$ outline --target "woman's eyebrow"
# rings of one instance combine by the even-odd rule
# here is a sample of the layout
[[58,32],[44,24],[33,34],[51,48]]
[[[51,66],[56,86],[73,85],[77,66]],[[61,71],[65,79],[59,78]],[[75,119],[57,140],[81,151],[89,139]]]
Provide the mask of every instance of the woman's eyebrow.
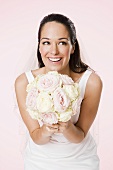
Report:
[[[50,38],[43,37],[42,39],[41,37],[41,40],[46,39],[46,40],[50,40]],[[58,39],[59,40],[60,40],[64,39],[69,40],[68,38],[63,37]]]
[[62,38],[57,39],[60,40],[64,39],[68,40],[70,39],[64,37]]
[[48,38],[44,37],[39,40],[47,39],[45,40],[51,40]]

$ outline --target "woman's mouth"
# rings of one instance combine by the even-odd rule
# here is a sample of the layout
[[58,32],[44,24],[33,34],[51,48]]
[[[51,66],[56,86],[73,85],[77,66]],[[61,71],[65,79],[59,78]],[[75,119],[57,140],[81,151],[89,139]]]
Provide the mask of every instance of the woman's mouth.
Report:
[[49,58],[49,60],[53,62],[57,62],[61,60],[61,58]]

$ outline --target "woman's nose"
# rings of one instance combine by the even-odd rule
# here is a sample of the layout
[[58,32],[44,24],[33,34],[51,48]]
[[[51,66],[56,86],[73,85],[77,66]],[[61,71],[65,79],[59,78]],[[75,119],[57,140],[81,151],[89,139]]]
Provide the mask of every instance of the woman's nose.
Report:
[[54,55],[57,55],[58,53],[58,49],[57,44],[52,44],[51,46],[50,53]]

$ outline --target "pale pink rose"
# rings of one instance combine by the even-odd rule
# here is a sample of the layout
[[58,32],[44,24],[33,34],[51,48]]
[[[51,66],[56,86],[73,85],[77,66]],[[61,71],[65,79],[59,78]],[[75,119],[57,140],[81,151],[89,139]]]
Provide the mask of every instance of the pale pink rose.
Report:
[[78,114],[80,112],[80,108],[82,100],[82,98],[80,97],[72,103],[72,105],[73,115]]
[[60,75],[61,80],[62,78],[62,83],[65,85],[73,85],[74,83],[74,82],[71,77],[70,77],[67,75]]
[[54,106],[55,110],[59,112],[63,112],[66,111],[66,110],[68,107],[70,103],[70,100],[63,89],[61,88],[57,88],[54,92],[53,96]]
[[57,118],[56,113],[52,112],[48,113],[42,113],[41,116],[42,121],[46,124],[46,123],[49,124],[54,124],[58,123],[58,119]]
[[40,78],[37,85],[38,85],[39,90],[42,91],[46,91],[51,92],[55,90],[61,83],[60,84],[60,79],[58,75],[50,74],[46,74],[41,77]]
[[32,88],[28,93],[26,99],[26,106],[31,109],[36,110],[37,108],[37,104],[36,99],[38,95],[38,92],[36,88]]

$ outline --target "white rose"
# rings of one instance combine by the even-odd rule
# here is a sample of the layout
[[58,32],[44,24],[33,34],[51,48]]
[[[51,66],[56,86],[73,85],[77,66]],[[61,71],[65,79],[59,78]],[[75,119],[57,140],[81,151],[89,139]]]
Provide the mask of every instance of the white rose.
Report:
[[68,111],[58,114],[58,120],[62,122],[66,122],[71,119],[72,114],[72,110],[70,109],[66,110]]
[[40,110],[38,111],[43,113],[46,112],[52,112],[53,111],[52,106],[53,108],[53,102],[51,97],[48,93],[44,92],[43,92],[39,93],[39,94],[37,98],[37,109]]
[[28,92],[33,88],[37,88],[38,77],[36,77],[32,82],[27,85],[26,91]]
[[72,101],[76,99],[78,97],[79,93],[78,88],[75,87],[77,86],[71,85],[63,85],[63,89],[64,89],[66,93],[69,97],[71,100]]

